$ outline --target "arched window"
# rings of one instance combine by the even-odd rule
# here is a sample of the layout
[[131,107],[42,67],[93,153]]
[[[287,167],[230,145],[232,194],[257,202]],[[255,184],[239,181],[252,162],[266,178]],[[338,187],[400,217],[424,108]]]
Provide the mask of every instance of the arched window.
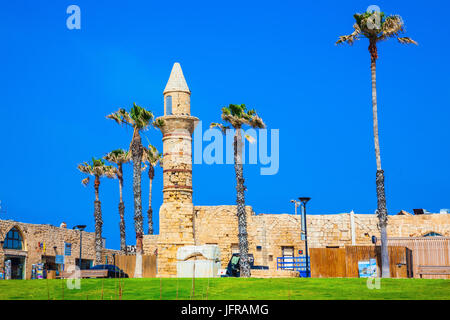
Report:
[[23,246],[23,239],[21,234],[19,230],[15,227],[13,227],[7,234],[5,238],[3,248],[5,249],[9,249],[22,250]]
[[425,237],[443,237],[443,235],[435,232],[431,232],[427,233],[424,235],[422,236]]
[[171,97],[170,95],[166,97],[166,115],[172,115],[172,95]]

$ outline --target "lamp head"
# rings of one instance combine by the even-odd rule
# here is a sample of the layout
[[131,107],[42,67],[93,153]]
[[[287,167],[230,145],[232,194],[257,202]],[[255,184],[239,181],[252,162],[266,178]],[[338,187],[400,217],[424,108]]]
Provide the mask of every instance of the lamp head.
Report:
[[305,205],[307,202],[311,200],[311,198],[309,197],[299,197],[299,199],[302,203],[303,204]]
[[86,227],[86,225],[77,225],[72,228],[74,229],[80,229],[78,230],[83,231]]

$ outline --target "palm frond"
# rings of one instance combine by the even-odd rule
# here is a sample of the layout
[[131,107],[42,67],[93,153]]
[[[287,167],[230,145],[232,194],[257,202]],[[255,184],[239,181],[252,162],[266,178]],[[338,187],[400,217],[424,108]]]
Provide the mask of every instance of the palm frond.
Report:
[[348,35],[340,36],[339,37],[338,41],[336,41],[336,45],[347,43],[347,44],[352,45],[355,41],[359,40],[361,31],[358,25],[358,24],[355,23],[353,26],[354,30],[352,34]]
[[240,128],[246,121],[244,118],[230,114],[226,114],[222,113],[221,117],[223,121],[230,123],[234,128]]
[[414,40],[408,37],[398,37],[397,39],[400,43],[405,44],[413,44],[418,45],[418,43]]
[[383,22],[384,18],[384,12],[379,12],[373,11],[375,12],[366,12],[362,14],[353,14],[356,21],[356,24],[361,33],[368,38],[376,38],[381,31],[381,26]]
[[221,110],[223,114],[230,115],[231,115],[231,110],[227,107],[223,107]]
[[81,181],[84,186],[87,186],[89,184],[90,180],[90,178],[88,177],[86,178]]
[[256,142],[256,139],[253,137],[247,134],[244,135],[244,136],[248,142],[249,141],[252,145],[253,144]]
[[[81,164],[80,163],[77,167],[79,171],[88,175],[96,176],[101,177],[105,176],[109,178],[115,178],[116,174],[117,174],[117,170],[115,167],[106,165],[103,159],[97,159],[93,157],[91,163],[85,162]],[[89,182],[89,180],[86,181]]]
[[[237,104],[231,104],[227,107],[223,107],[221,117],[223,121],[231,124],[231,126],[237,129],[241,128],[244,125],[248,125],[255,128],[265,128],[265,124],[260,117],[259,118],[255,109],[247,109],[246,104],[235,105]],[[217,127],[224,133],[230,128],[219,123],[211,123],[210,128]]]
[[157,128],[160,128],[160,130],[163,126],[164,128],[165,122],[163,119],[158,119],[160,118],[156,119],[153,123],[153,126]]
[[122,118],[117,114],[119,113],[115,112],[113,113],[112,113],[106,116],[106,118],[116,121],[116,123],[121,124],[122,124]]
[[162,154],[158,152],[157,148],[154,146],[150,144],[149,144],[148,148],[144,148],[144,153],[143,160],[144,162],[148,162],[150,165],[154,167],[155,166],[162,160]]
[[399,33],[404,32],[404,28],[403,30],[404,24],[402,18],[398,15],[393,15],[386,17],[386,18],[383,22],[381,28],[382,32],[382,36],[383,38],[394,37],[398,36]]
[[236,117],[241,117],[245,111],[246,107],[245,108],[245,104],[238,105],[234,104],[230,104],[228,108],[231,112],[232,115]]
[[153,120],[154,116],[152,112],[147,110],[144,108],[139,106],[135,103],[133,103],[133,106],[130,111],[130,116],[133,120],[135,124],[135,126],[139,129],[145,129],[150,123]]
[[210,128],[215,128],[215,127],[219,128],[222,132],[224,134],[226,134],[226,130],[230,129],[230,127],[219,123],[211,123],[210,126]]
[[104,171],[104,176],[106,176],[108,178],[116,179],[118,176],[118,170],[113,166],[105,166]]
[[132,125],[134,124],[133,120],[128,112],[123,108],[122,108],[118,110],[120,116],[122,117],[123,121],[127,122],[128,124]]
[[105,156],[104,155],[103,159],[111,163],[114,163],[118,165],[127,163],[132,159],[130,159],[131,154],[130,152],[123,149],[117,149],[110,152]]
[[249,125],[253,127],[254,128],[258,128],[262,129],[266,127],[265,123],[263,121],[260,117],[255,114],[249,121]]
[[112,113],[106,116],[106,118],[116,121],[116,123],[121,124],[119,125],[126,124],[132,126],[134,125],[134,122],[127,111],[123,108],[121,108],[117,111]]
[[85,162],[81,163],[83,164],[78,164],[77,167],[78,170],[83,173],[92,175],[92,167],[89,163]]

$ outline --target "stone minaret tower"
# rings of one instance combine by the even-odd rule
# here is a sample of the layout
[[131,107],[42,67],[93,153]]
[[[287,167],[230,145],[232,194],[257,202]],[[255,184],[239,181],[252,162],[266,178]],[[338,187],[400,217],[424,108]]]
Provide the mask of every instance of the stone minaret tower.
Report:
[[159,217],[160,221],[160,234],[158,240],[158,276],[176,276],[176,253],[178,248],[184,245],[194,245],[194,230],[193,225],[194,209],[192,201],[192,134],[199,119],[190,115],[190,92],[179,63],[175,63],[164,91],[164,116],[160,117],[164,121],[164,125],[161,129],[163,136],[163,203],[160,209]]

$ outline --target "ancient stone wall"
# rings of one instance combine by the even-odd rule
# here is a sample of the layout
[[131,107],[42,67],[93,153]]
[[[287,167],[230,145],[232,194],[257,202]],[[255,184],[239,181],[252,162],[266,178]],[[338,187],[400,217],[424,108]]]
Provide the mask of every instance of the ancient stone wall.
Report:
[[[300,235],[300,217],[286,214],[274,215],[255,215],[251,207],[247,205],[246,209],[247,215],[247,227],[249,247],[249,253],[253,255],[255,260],[254,264],[267,266],[271,269],[276,269],[276,257],[282,256],[283,246],[293,247],[295,251],[303,249],[303,242]],[[195,215],[194,219],[195,225],[195,241],[197,245],[210,244],[216,244],[220,247],[222,268],[226,268],[233,252],[238,252],[237,246],[238,244],[238,224],[236,214],[236,206],[195,206]]]
[[[344,214],[324,215],[308,215],[308,238],[311,247],[342,246],[352,244],[351,214],[343,213]],[[388,219],[388,237],[417,237],[422,236],[432,231],[439,233],[445,236],[450,236],[450,214],[428,214],[426,215],[391,215]],[[354,214],[354,226],[355,244],[362,245],[371,244],[371,238],[374,234],[378,239],[380,235],[377,225],[379,219],[373,214]]]
[[[300,215],[282,214],[255,214],[250,206],[247,207],[249,253],[254,255],[256,265],[269,266],[270,269],[276,269],[276,258],[283,256],[283,247],[292,247],[295,256],[298,256],[298,250],[304,250],[304,243],[301,239],[301,220]],[[307,215],[308,243],[309,247],[343,246],[352,244],[363,245],[371,244],[371,236],[381,237],[377,226],[377,217],[372,214],[356,214],[345,213],[330,215]],[[226,267],[233,251],[237,250],[238,239],[237,234],[238,227],[235,206],[195,206],[193,222],[194,241],[196,245],[211,244],[216,244],[220,247],[222,268]],[[445,236],[450,236],[450,214],[432,214],[431,215],[409,216],[401,215],[389,216],[388,237],[398,237],[421,236],[432,231],[437,232]],[[154,248],[155,239],[149,240],[146,236],[144,243],[148,242],[148,247]],[[166,262],[162,262],[160,266],[163,270]],[[175,223],[180,229],[180,222]],[[176,235],[172,233],[172,240]],[[352,242],[352,233],[355,237]],[[174,253],[177,248],[173,247]]]

